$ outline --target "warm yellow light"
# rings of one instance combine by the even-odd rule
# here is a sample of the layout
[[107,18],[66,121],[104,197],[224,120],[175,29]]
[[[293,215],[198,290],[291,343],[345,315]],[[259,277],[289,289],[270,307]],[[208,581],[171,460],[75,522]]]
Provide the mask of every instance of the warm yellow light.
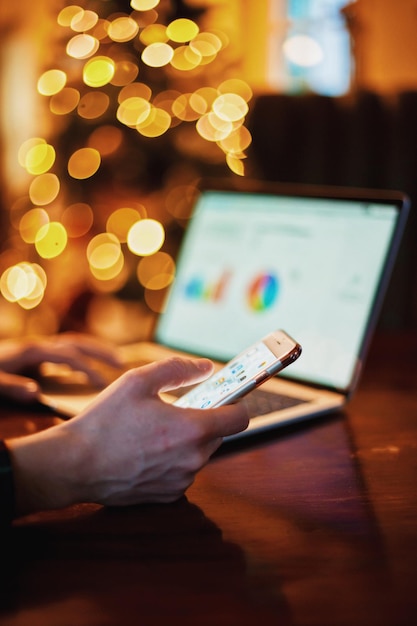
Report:
[[165,239],[165,232],[161,223],[153,219],[147,218],[135,223],[130,229],[128,233],[127,244],[130,251],[139,256],[147,256],[153,254],[159,250],[163,244]]
[[245,174],[244,164],[242,160],[230,154],[226,154],[226,160],[227,164],[231,171],[240,176],[244,176]]
[[137,23],[130,17],[126,16],[122,16],[115,19],[110,23],[107,31],[109,36],[113,41],[118,42],[126,42],[131,40],[135,38],[139,31],[139,27]]
[[231,132],[226,138],[220,141],[220,145],[225,152],[237,155],[238,154],[244,152],[249,146],[251,144],[252,138],[250,131],[244,126],[240,126],[240,127]]
[[136,97],[144,99],[148,101],[150,100],[152,95],[152,91],[149,86],[140,82],[136,82],[131,84],[127,85],[120,90],[118,97],[118,102],[121,103],[125,100],[132,97]]
[[52,173],[45,173],[35,178],[31,183],[29,189],[29,195],[30,199],[34,205],[41,205],[41,206],[49,204],[55,200],[59,193],[60,189],[60,182],[57,176]]
[[47,172],[54,164],[56,156],[55,149],[50,145],[45,143],[41,143],[34,146],[27,151],[25,159],[25,168],[30,174],[37,175]]
[[71,57],[78,59],[84,59],[88,58],[97,52],[100,44],[97,38],[91,35],[83,33],[75,36],[69,41],[66,47],[66,53]]
[[101,159],[99,152],[92,148],[81,148],[72,154],[68,162],[68,171],[71,177],[78,179],[85,179],[94,175],[100,167]]
[[154,8],[159,4],[160,0],[131,0],[130,4],[132,8],[138,11],[146,11],[150,10]]
[[148,118],[151,108],[151,106],[149,102],[143,98],[139,97],[130,97],[121,102],[117,110],[116,116],[119,121],[125,125],[134,128],[138,123],[142,122]]
[[[120,242],[114,234],[110,233],[100,233],[92,238],[88,244],[86,251],[86,255],[89,263],[98,267],[104,267],[113,264],[116,257],[118,257],[121,250]],[[102,261],[99,261],[100,254],[98,251],[104,246],[104,251],[108,247],[113,249],[114,255],[113,261],[110,263],[106,263]],[[94,258],[98,259],[98,263],[94,263]]]
[[64,226],[58,222],[51,222],[41,227],[36,235],[35,246],[38,253],[42,258],[48,259],[57,257],[63,252],[67,244],[68,237]]
[[106,93],[99,91],[93,91],[85,94],[80,100],[77,110],[79,116],[85,119],[96,119],[105,113],[109,107],[110,103],[110,98]]
[[89,10],[82,10],[82,12],[77,12],[71,20],[70,26],[74,31],[79,32],[87,31],[93,28],[97,23],[99,18],[97,14],[93,11]]
[[22,262],[14,266],[8,268],[2,275],[0,279],[0,290],[4,298],[10,302],[18,302],[20,306],[26,309],[33,308],[42,300],[47,282],[46,275],[43,269],[37,264]]
[[141,57],[143,62],[147,65],[151,67],[161,67],[165,66],[169,64],[174,54],[174,51],[172,47],[166,43],[157,42],[149,45],[143,50]]
[[202,58],[201,54],[197,52],[192,50],[189,46],[181,46],[175,50],[173,56],[171,60],[171,65],[176,69],[183,71],[190,71],[198,67],[201,62]]
[[217,117],[215,113],[211,112],[204,115],[197,121],[196,128],[199,135],[206,140],[212,142],[217,142],[226,138],[233,130],[233,126],[231,122],[228,122]]
[[111,233],[101,233],[93,238],[88,244],[86,253],[90,268],[91,273],[99,280],[110,280],[116,277],[122,271],[124,263],[124,258],[119,241],[116,236]]
[[46,140],[42,138],[38,137],[33,137],[23,142],[20,147],[18,151],[18,162],[22,167],[26,168],[26,159],[28,154],[31,149],[37,146],[42,145],[46,145]]
[[129,207],[121,208],[114,211],[109,217],[106,224],[106,228],[107,232],[114,234],[121,243],[126,242],[128,233],[131,227],[140,220],[143,215],[147,215],[144,206],[142,216],[137,209]]
[[242,97],[237,94],[231,93],[226,93],[217,97],[213,104],[213,110],[219,118],[225,121],[235,122],[244,118],[248,111],[248,104]]
[[119,242],[108,242],[96,247],[89,255],[89,260],[90,266],[100,270],[107,269],[114,266],[118,262],[122,253]]
[[66,83],[67,77],[64,71],[56,69],[45,71],[42,75],[38,80],[37,85],[38,92],[42,95],[49,96],[56,94],[64,88]]
[[232,78],[231,79],[227,79],[220,84],[217,89],[220,94],[224,94],[231,93],[237,94],[247,102],[249,102],[253,96],[253,92],[250,86],[245,80]]
[[172,283],[175,273],[175,264],[172,258],[169,254],[160,251],[150,256],[145,257],[140,260],[137,269],[137,276],[140,283],[146,288],[152,290],[158,290],[163,289]]
[[80,94],[78,90],[70,87],[66,87],[56,94],[52,96],[49,104],[51,112],[57,115],[65,115],[74,110],[78,105],[80,98]]
[[157,137],[162,135],[170,128],[171,122],[171,115],[166,111],[156,107],[152,107],[147,118],[136,125],[136,130],[142,135],[148,137]]
[[[120,275],[124,267],[124,256],[121,251],[119,256],[114,264],[108,267],[100,268],[90,265],[90,271],[95,278],[100,281],[111,281]],[[115,284],[113,289],[116,289],[121,285]]]
[[70,26],[73,19],[76,15],[82,15],[84,11],[80,6],[76,5],[69,5],[61,10],[58,16],[57,21],[59,25],[66,27]]
[[189,19],[184,18],[180,18],[171,22],[168,26],[166,30],[168,37],[173,41],[177,43],[183,43],[188,42],[198,35],[199,31],[199,27],[196,23]]
[[220,51],[222,47],[222,43],[219,37],[212,33],[204,32],[199,34],[189,42],[190,48],[198,52],[201,56],[206,57],[212,57],[216,55]]
[[193,94],[182,94],[172,103],[172,113],[178,118],[184,121],[196,121],[200,116],[206,112],[207,108],[207,102],[200,96],[196,96]]
[[90,59],[85,65],[83,71],[83,79],[85,84],[91,87],[98,88],[110,83],[115,73],[115,62],[110,57],[104,56],[98,56]]
[[38,231],[43,226],[49,223],[49,217],[46,211],[41,208],[35,208],[26,212],[22,217],[19,223],[19,232],[24,242],[31,244],[35,242]]
[[141,32],[139,36],[140,41],[146,46],[156,42],[163,43],[167,42],[169,38],[166,33],[166,27],[161,24],[150,24],[144,28]]
[[200,97],[204,99],[207,105],[206,110],[211,109],[213,103],[219,95],[218,91],[212,87],[204,87],[197,89],[194,93],[197,99]]

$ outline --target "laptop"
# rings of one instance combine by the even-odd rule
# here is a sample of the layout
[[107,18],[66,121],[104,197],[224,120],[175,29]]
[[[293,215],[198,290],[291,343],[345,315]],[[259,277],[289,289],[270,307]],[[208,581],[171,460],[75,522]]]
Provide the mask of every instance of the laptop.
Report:
[[[121,347],[121,356],[127,365],[159,360],[176,353],[209,357],[219,366],[273,330],[281,327],[302,345],[302,355],[298,360],[245,398],[251,417],[248,430],[230,438],[241,437],[316,417],[342,408],[355,390],[368,345],[372,336],[397,253],[409,206],[408,198],[400,192],[286,185],[241,179],[220,181],[201,181],[193,210],[178,253],[175,277],[163,312],[156,322],[153,340]],[[90,388],[80,393],[57,392],[45,394],[43,401],[64,416],[74,415],[93,399]]]

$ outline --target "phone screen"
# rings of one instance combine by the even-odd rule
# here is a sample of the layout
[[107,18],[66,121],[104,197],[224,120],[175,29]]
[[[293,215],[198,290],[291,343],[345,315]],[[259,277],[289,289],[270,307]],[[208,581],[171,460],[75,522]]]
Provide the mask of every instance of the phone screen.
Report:
[[197,408],[204,409],[216,406],[223,401],[225,397],[235,394],[240,388],[245,387],[249,381],[256,378],[260,373],[271,365],[277,363],[277,358],[262,341],[242,353],[205,381],[201,383],[176,401],[175,404],[184,408]]

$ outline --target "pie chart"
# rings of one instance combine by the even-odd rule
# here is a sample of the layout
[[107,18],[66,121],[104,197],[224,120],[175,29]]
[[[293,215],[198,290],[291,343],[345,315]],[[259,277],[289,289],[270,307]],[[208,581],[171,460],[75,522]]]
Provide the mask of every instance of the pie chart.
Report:
[[274,274],[268,273],[262,273],[255,277],[255,278],[249,286],[248,293],[248,302],[251,309],[255,311],[264,311],[270,308],[275,302],[279,293],[279,283],[278,279]]

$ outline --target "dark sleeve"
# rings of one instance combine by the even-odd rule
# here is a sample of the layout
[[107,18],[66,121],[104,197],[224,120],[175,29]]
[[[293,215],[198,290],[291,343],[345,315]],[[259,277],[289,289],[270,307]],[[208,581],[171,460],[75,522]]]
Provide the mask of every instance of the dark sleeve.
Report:
[[9,451],[4,441],[0,440],[0,530],[9,527],[15,515],[15,498],[14,493],[13,470]]

